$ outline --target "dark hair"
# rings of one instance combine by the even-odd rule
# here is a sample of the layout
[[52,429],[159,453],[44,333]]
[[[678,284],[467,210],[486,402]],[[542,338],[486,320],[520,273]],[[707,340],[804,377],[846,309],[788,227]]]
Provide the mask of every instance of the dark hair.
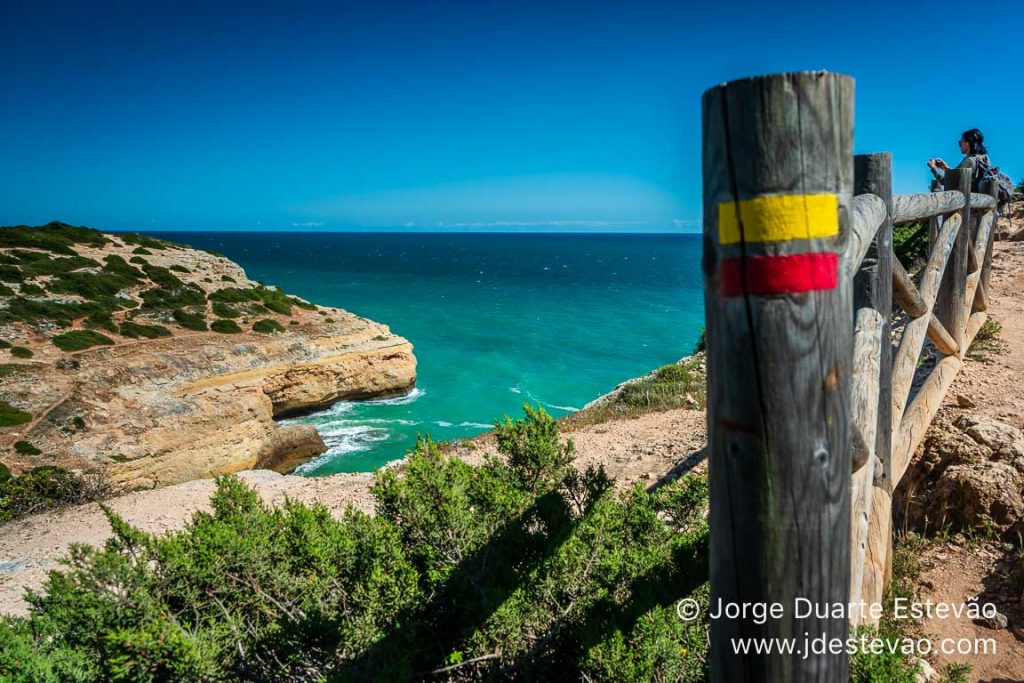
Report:
[[961,139],[968,143],[970,155],[987,154],[987,150],[983,143],[984,137],[981,131],[975,127],[962,133]]

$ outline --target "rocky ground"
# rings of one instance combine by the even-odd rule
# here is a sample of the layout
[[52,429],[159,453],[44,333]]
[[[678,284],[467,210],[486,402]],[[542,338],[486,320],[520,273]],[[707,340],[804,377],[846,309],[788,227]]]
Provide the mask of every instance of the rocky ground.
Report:
[[[0,336],[0,401],[32,419],[0,429],[0,461],[15,472],[39,465],[57,465],[71,470],[100,471],[117,489],[150,488],[256,468],[286,471],[327,449],[312,426],[279,426],[274,418],[328,405],[336,401],[405,393],[414,386],[416,361],[410,343],[382,325],[339,309],[313,305],[249,279],[241,268],[225,257],[143,237],[108,235],[71,228],[21,230],[5,228],[0,244]],[[94,335],[85,349],[59,348],[69,332]],[[93,240],[53,245],[39,236],[59,238]]]

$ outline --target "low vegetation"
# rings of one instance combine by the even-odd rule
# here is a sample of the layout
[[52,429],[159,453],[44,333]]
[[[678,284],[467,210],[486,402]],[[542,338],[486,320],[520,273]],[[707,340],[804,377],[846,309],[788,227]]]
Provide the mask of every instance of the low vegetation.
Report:
[[0,620],[0,674],[27,680],[79,681],[410,680],[442,669],[453,679],[642,680],[704,681],[706,673],[706,626],[678,619],[673,603],[690,595],[706,604],[707,527],[703,515],[707,492],[704,478],[691,475],[652,494],[638,488],[616,495],[601,471],[572,469],[572,448],[560,445],[552,419],[540,411],[497,427],[504,456],[476,467],[444,455],[429,440],[421,440],[400,477],[389,471],[376,475],[376,516],[350,509],[341,519],[292,501],[271,510],[237,478],[220,478],[210,513],[198,512],[185,530],[159,537],[139,532],[108,511],[115,535],[103,549],[75,547],[65,573],[52,575],[41,593],[30,596],[30,616]]
[[172,336],[172,332],[168,328],[158,325],[142,324],[131,321],[124,321],[119,328],[119,333],[123,336],[130,338],[145,338],[149,339]]
[[643,377],[626,383],[610,396],[565,419],[571,424],[594,424],[616,419],[637,417],[647,413],[679,408],[704,409],[706,400],[706,391],[701,356],[694,356],[678,364],[666,365]]
[[285,328],[275,320],[271,319],[262,319],[255,322],[252,326],[252,331],[265,334],[272,334],[284,332]]
[[67,352],[72,352],[84,350],[99,345],[111,345],[115,342],[108,337],[93,330],[82,329],[84,330],[75,330],[55,336],[51,340],[60,350]]
[[0,398],[0,428],[14,426],[26,423],[32,420],[32,415],[13,406]]
[[990,362],[992,354],[1000,352],[1002,346],[1001,336],[1002,328],[1000,323],[990,317],[985,322],[979,330],[971,344],[966,355],[969,359],[982,362]]
[[210,324],[210,328],[212,331],[224,334],[234,334],[241,333],[242,330],[236,322],[229,319],[222,318],[214,321]]
[[892,241],[894,254],[910,273],[915,273],[922,268],[928,255],[929,245],[929,236],[928,223],[914,223],[894,226]]
[[25,359],[31,358],[35,355],[31,350],[26,347],[20,346],[13,346],[10,350],[11,355],[16,358]]
[[20,440],[15,442],[13,447],[16,452],[23,455],[40,455],[42,451],[29,442],[24,440]]
[[[87,502],[98,499],[108,492],[108,485],[99,478],[79,476],[61,468],[48,466],[34,468],[14,477],[0,464],[0,523],[12,520],[48,509]],[[9,678],[14,673],[24,673],[16,669],[13,671],[0,662],[0,680],[48,680],[36,678]],[[4,638],[0,635],[0,652],[5,648]],[[49,680],[75,680],[57,678]]]

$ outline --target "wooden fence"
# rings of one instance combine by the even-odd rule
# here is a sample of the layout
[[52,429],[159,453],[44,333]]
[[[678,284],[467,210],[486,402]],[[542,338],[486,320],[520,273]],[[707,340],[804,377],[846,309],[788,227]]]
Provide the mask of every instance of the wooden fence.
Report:
[[[853,79],[819,71],[742,79],[708,90],[703,101],[704,257],[708,361],[708,414],[711,498],[711,604],[781,604],[781,618],[711,620],[712,678],[718,681],[846,681],[847,653],[735,654],[734,643],[743,638],[848,639],[851,625],[875,623],[892,563],[892,495],[962,364],[966,350],[985,321],[996,204],[995,194],[971,194],[971,169],[947,171],[943,191],[892,196],[890,153],[852,155]],[[930,223],[930,254],[916,282],[892,252],[892,225],[918,221]],[[927,337],[938,354],[934,365],[919,363]]]

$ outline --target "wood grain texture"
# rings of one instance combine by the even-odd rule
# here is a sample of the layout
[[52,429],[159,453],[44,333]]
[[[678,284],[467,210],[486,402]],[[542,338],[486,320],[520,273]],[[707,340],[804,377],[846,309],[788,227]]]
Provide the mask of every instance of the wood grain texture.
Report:
[[[822,604],[849,600],[850,474],[849,386],[852,359],[851,280],[842,277],[832,290],[766,297],[748,295],[727,300],[719,295],[719,269],[722,259],[815,252],[845,253],[852,208],[852,78],[809,71],[734,81],[707,91],[703,100],[704,146],[704,260],[708,353],[708,417],[711,499],[711,600],[732,603],[779,601],[790,606],[798,596]],[[785,617],[759,625],[747,620],[713,620],[711,626],[711,678],[716,681],[846,681],[849,666],[846,656],[734,655],[729,640],[744,637],[802,637],[806,634],[845,638],[849,628],[845,618],[813,616],[797,620],[789,609]],[[718,244],[718,205],[770,194],[832,193],[838,197],[839,236],[829,239],[730,245]]]
[[893,200],[893,220],[895,224],[901,224],[921,221],[934,216],[946,214],[961,209],[964,204],[964,195],[957,191],[944,191],[924,193],[896,195]]
[[[883,344],[883,330],[886,320],[877,310],[864,306],[857,311],[854,339],[854,355],[851,414],[854,430],[862,437],[854,440],[865,450],[855,449],[854,453],[851,497],[850,602],[860,602],[871,516],[872,491],[875,477],[875,446],[879,424],[880,357]],[[851,619],[851,626],[857,625],[864,615]]]
[[861,194],[854,197],[854,206],[851,233],[847,248],[847,253],[844,257],[844,272],[851,273],[856,271],[867,254],[878,231],[887,216],[887,207],[884,199],[874,194]]
[[921,298],[929,309],[929,313],[908,322],[904,327],[893,365],[892,378],[892,433],[898,432],[920,354],[931,316],[930,312],[935,302],[942,276],[954,244],[960,231],[961,223],[961,214],[957,214],[943,223],[932,249],[928,263],[922,274],[919,290]]
[[[988,210],[981,216],[976,234],[971,249],[979,254],[977,269],[969,273],[966,280],[963,316],[968,319],[976,307],[977,296],[979,289],[984,296],[984,290],[981,286],[982,270],[982,264],[989,241],[990,234],[993,230],[995,214],[993,210]],[[977,310],[987,310],[987,301],[983,298],[984,306]]]
[[971,192],[972,168],[957,168],[946,171],[944,181],[946,190],[958,190],[964,195],[966,203],[959,211],[962,227],[953,246],[948,265],[943,275],[939,295],[933,306],[933,313],[957,343],[962,344],[967,319],[964,313],[964,302],[968,269],[968,251],[971,238],[971,214],[969,203]]
[[900,261],[893,258],[893,296],[898,305],[912,318],[919,318],[927,313],[928,309],[911,277],[906,271]]

